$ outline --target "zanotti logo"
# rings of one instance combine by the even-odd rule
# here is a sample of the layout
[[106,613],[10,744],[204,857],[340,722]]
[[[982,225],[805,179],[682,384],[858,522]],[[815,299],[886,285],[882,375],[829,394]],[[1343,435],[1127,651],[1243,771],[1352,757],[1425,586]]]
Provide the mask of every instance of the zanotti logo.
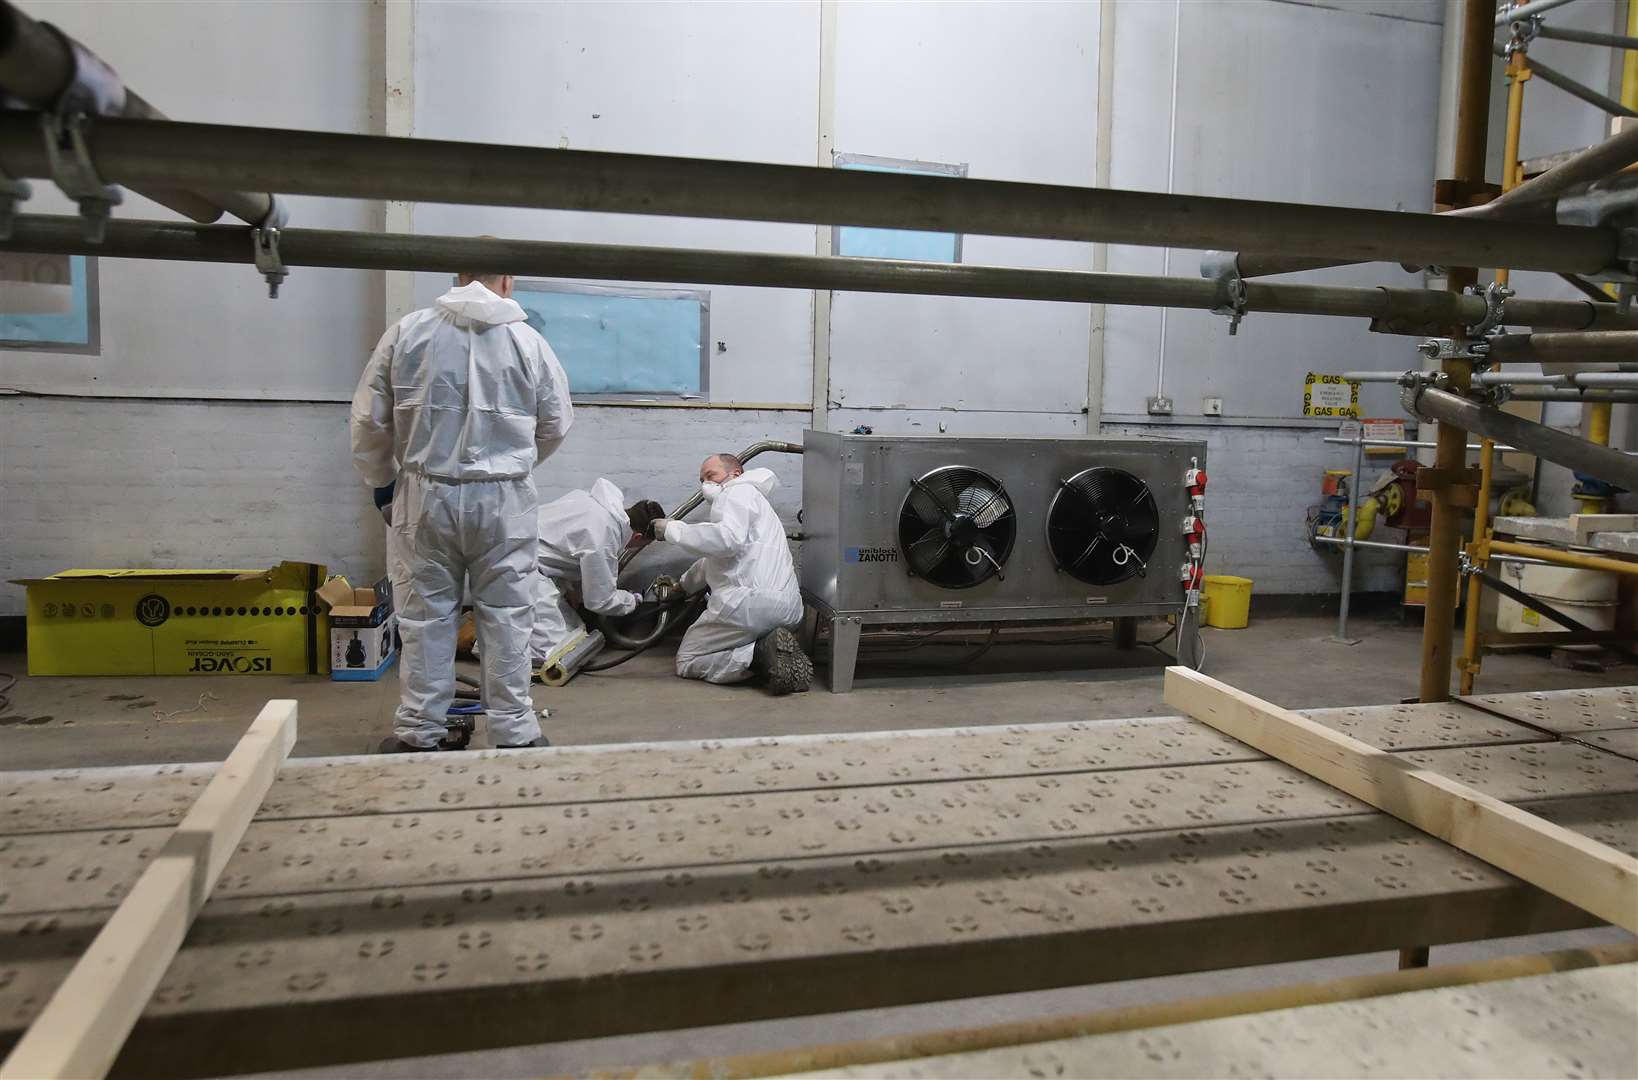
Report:
[[135,605],[135,616],[142,625],[156,628],[168,620],[171,612],[171,606],[165,598],[156,594],[149,594],[140,598]]
[[888,547],[845,548],[845,561],[853,563],[877,563],[896,562],[900,559],[897,549]]

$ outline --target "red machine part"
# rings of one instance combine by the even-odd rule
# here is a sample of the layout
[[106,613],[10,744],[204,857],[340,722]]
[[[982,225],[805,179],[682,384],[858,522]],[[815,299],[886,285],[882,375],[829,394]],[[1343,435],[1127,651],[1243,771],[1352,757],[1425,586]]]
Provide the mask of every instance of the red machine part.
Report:
[[1417,501],[1416,486],[1416,476],[1420,466],[1415,459],[1403,459],[1391,465],[1392,485],[1398,488],[1398,497],[1391,497],[1385,489],[1381,491],[1383,507],[1387,512],[1381,523],[1394,527],[1413,530],[1424,530],[1430,527],[1431,513],[1429,503]]
[[1186,542],[1191,560],[1198,562],[1202,558],[1205,532],[1205,526],[1202,518],[1194,514],[1190,514],[1184,518],[1182,532]]
[[1185,486],[1189,496],[1191,509],[1197,513],[1204,509],[1204,495],[1208,480],[1206,471],[1194,465],[1185,471]]

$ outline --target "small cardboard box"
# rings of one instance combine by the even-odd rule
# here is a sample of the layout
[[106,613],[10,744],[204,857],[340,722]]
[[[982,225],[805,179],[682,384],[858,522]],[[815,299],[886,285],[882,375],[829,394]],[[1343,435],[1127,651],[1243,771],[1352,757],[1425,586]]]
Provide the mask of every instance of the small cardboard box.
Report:
[[390,586],[384,577],[371,588],[353,588],[341,577],[325,584],[319,594],[329,607],[330,643],[330,670],[333,681],[377,681],[397,657],[396,617],[392,610]]
[[320,674],[328,672],[329,634],[327,606],[319,596],[327,568],[314,563],[284,562],[268,570],[219,570],[81,569],[15,582],[27,586],[28,674],[34,675]]

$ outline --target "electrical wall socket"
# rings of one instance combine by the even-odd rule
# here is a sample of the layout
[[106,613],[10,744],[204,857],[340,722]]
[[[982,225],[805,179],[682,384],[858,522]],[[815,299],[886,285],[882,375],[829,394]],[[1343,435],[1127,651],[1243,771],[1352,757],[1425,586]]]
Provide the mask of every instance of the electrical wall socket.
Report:
[[1219,397],[1204,397],[1202,405],[1202,415],[1209,416],[1221,416],[1223,413],[1223,399]]
[[1171,415],[1173,411],[1172,399],[1163,395],[1158,395],[1147,399],[1146,406],[1149,415]]

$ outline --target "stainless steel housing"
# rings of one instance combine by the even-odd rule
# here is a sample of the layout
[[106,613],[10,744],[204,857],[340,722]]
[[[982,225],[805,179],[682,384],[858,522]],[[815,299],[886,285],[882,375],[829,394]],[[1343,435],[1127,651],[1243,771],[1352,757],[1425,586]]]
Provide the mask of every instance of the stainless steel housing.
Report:
[[[1185,555],[1182,523],[1189,510],[1183,475],[1194,460],[1205,468],[1207,450],[1202,442],[1159,438],[1061,438],[853,435],[808,431],[804,437],[802,588],[806,597],[832,629],[832,689],[849,688],[858,633],[866,625],[1083,619],[1172,614],[1183,602],[1180,571]],[[965,466],[987,473],[1003,484],[1017,519],[1016,540],[1000,574],[970,588],[945,588],[910,573],[898,533],[898,520],[912,480],[945,466]],[[1065,480],[1099,465],[1126,470],[1150,486],[1158,517],[1158,538],[1145,572],[1109,586],[1087,585],[1056,566],[1047,540],[1047,515]]]

